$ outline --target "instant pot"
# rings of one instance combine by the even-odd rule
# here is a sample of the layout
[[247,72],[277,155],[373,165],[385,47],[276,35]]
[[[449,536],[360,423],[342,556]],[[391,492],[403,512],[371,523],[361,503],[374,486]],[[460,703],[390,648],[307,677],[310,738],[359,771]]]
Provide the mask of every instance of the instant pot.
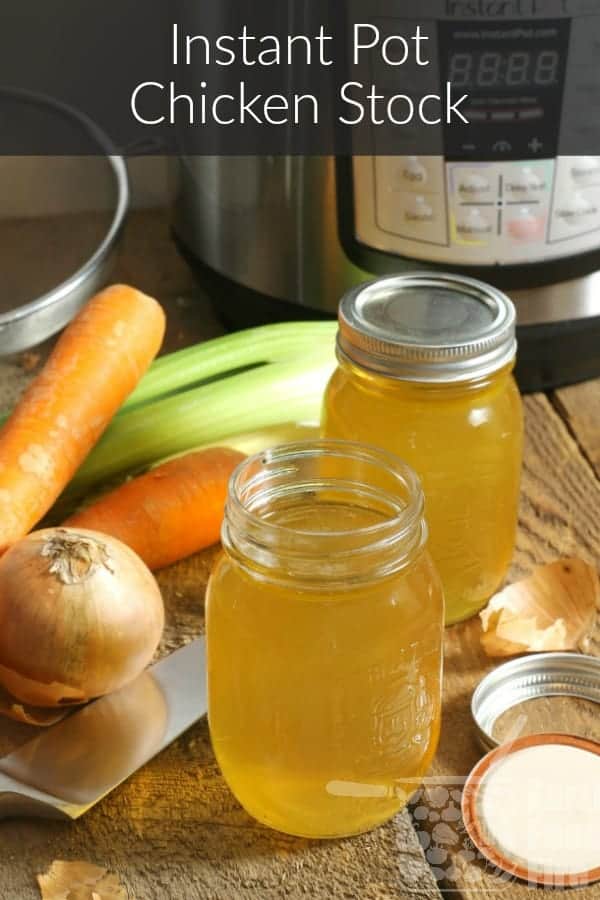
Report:
[[[423,156],[411,155],[410,133],[399,134],[397,153],[364,155],[351,157],[180,157],[174,231],[186,256],[199,268],[228,323],[240,326],[276,318],[335,314],[340,297],[349,286],[379,274],[429,268],[463,273],[489,282],[510,294],[518,310],[519,363],[517,373],[523,390],[541,389],[600,375],[600,156],[561,156],[565,135],[571,137],[599,112],[593,107],[600,85],[600,3],[595,0],[511,0],[507,2],[431,2],[424,2],[422,17],[432,38],[435,73],[424,68],[423,79],[450,80],[456,89],[468,91],[468,128],[451,131],[442,125],[433,130],[433,151]],[[386,22],[390,30],[402,29],[402,17]],[[426,94],[428,81],[415,88]]]

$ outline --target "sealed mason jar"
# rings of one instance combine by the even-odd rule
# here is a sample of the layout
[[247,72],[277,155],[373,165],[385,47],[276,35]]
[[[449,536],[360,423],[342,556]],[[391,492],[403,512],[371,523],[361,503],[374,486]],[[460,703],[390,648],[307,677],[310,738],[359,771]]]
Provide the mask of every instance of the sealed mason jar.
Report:
[[453,275],[422,273],[383,278],[350,291],[340,302],[337,350],[339,365],[326,390],[321,431],[325,437],[368,441],[399,455],[418,473],[423,486],[430,537],[430,551],[442,579],[445,594],[447,623],[453,623],[477,613],[503,581],[513,554],[517,523],[523,430],[520,394],[512,375],[516,351],[514,306],[504,294],[478,281]]
[[437,574],[427,552],[422,492],[417,477],[402,461],[382,450],[342,441],[319,441],[286,445],[248,459],[232,475],[222,533],[224,551],[211,576],[207,594],[207,635],[209,722],[212,743],[220,768],[234,795],[252,816],[275,829],[300,836],[325,838],[360,833],[390,818],[403,806],[429,766],[439,737],[443,617],[443,595]]

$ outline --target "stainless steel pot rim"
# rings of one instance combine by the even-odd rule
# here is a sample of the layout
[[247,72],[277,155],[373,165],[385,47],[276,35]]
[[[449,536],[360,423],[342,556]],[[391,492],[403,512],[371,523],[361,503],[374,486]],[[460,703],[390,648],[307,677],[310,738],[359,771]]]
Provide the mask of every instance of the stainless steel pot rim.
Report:
[[550,652],[527,655],[504,663],[484,677],[472,695],[471,711],[480,744],[486,752],[501,743],[494,737],[494,727],[498,719],[504,712],[525,701],[542,697],[559,696],[574,696],[600,704],[600,658],[577,653]]
[[101,266],[113,248],[124,222],[129,205],[130,192],[128,175],[124,158],[116,152],[116,147],[106,133],[84,113],[71,106],[44,94],[15,87],[0,87],[0,95],[12,96],[26,103],[39,104],[50,107],[58,113],[79,122],[97,143],[102,150],[112,169],[117,190],[117,201],[110,225],[104,237],[94,252],[84,264],[65,280],[38,297],[12,310],[0,314],[0,330],[59,303],[80,288]]

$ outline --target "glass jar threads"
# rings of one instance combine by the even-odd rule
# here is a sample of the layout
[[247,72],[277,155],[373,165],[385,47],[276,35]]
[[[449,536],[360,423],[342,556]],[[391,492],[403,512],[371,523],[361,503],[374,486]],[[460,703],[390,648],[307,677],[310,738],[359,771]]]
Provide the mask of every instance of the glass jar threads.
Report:
[[225,779],[240,802],[258,820],[281,831],[308,837],[333,837],[364,832],[394,815],[404,804],[429,766],[439,735],[443,614],[443,598],[438,576],[426,550],[427,529],[423,519],[423,497],[418,479],[404,463],[385,451],[342,441],[316,441],[282,446],[244,461],[231,479],[222,534],[224,552],[210,578],[207,596],[207,626],[209,721],[213,747]]
[[522,448],[522,413],[520,396],[512,375],[516,351],[514,306],[503,293],[472,279],[432,272],[383,278],[350,291],[341,301],[339,313],[338,352],[339,365],[327,388],[321,429],[325,437],[368,441],[403,457],[418,474],[423,485],[430,536],[430,550],[444,584],[447,623],[456,622],[477,613],[502,582],[512,557],[516,533]]

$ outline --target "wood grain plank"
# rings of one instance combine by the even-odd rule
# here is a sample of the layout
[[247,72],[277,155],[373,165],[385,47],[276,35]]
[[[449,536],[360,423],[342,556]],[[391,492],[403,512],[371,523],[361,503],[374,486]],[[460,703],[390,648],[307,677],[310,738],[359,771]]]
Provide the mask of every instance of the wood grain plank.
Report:
[[513,579],[529,570],[533,564],[550,561],[560,556],[577,555],[597,565],[600,548],[600,486],[593,471],[566,427],[546,397],[537,395],[525,398],[526,422],[526,439],[518,542],[514,563],[511,573]]
[[332,842],[301,841],[261,827],[243,812],[224,785],[213,757],[205,725],[199,725],[78,822],[69,825],[19,821],[0,824],[0,899],[5,900],[33,900],[39,898],[32,879],[33,873],[45,870],[54,858],[87,859],[117,872],[137,900],[234,900],[284,898],[364,898],[368,900],[400,900],[411,897],[427,900],[439,896],[406,813],[380,829],[356,839]]
[[[597,565],[600,546],[600,484],[564,423],[545,396],[536,395],[525,398],[526,433],[519,529],[516,554],[508,580],[513,580],[528,573],[534,565],[547,562],[561,556],[577,555]],[[441,739],[432,774],[444,778],[455,778],[457,786],[482,755],[471,720],[470,703],[473,691],[483,676],[500,662],[486,657],[481,648],[479,618],[448,629],[446,634],[443,720]],[[446,857],[438,867],[443,887],[459,891],[464,897],[502,891],[513,900],[523,900],[538,890],[518,883],[506,882],[482,860],[472,857],[472,849],[459,820],[446,837]],[[588,705],[558,698],[536,703],[522,727],[543,731],[573,731],[593,738],[598,736],[598,715]],[[600,900],[600,885],[575,891],[580,900]],[[590,652],[600,654],[600,630],[597,626]],[[423,819],[423,831],[429,834],[431,830]]]
[[558,411],[566,421],[579,446],[594,469],[596,474],[600,479],[600,379],[596,379],[556,390],[553,395],[553,401]]

